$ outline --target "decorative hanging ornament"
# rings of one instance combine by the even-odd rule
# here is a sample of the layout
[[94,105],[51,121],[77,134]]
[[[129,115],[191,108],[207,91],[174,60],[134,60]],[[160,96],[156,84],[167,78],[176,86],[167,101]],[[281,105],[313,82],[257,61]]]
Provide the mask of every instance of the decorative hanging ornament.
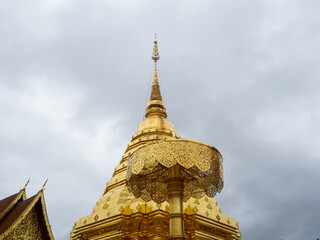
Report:
[[210,197],[214,197],[216,193],[221,191],[223,187],[223,170],[222,157],[219,151],[215,148],[209,145],[200,142],[184,139],[179,139],[175,140],[161,140],[150,143],[143,146],[131,154],[128,160],[127,177],[127,182],[128,190],[133,193],[135,197],[140,197],[146,201],[154,200],[157,204],[165,201],[169,201],[168,194],[167,183],[170,179],[170,169],[178,164],[181,170],[179,177],[183,185],[183,201],[187,201],[190,197],[199,198],[205,195]]

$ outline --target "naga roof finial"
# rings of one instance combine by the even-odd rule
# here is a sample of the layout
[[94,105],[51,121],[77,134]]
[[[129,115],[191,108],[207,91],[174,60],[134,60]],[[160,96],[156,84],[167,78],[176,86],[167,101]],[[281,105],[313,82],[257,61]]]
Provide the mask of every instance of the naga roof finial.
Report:
[[43,191],[46,184],[48,180],[48,178],[47,178],[40,191]]
[[27,186],[30,181],[30,177],[23,188],[23,190],[25,190]]

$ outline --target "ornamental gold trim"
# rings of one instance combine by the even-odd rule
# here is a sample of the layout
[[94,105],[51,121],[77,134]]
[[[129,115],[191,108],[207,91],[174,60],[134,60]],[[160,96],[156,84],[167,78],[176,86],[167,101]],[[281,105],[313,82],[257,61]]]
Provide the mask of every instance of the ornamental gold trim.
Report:
[[168,200],[167,181],[169,177],[168,169],[178,164],[182,167],[181,176],[184,185],[183,196],[183,201],[187,201],[191,196],[198,199],[205,195],[212,197],[223,189],[223,174],[222,157],[219,151],[215,148],[209,145],[196,141],[184,139],[178,139],[176,140],[161,140],[144,145],[130,155],[128,159],[127,176],[127,182],[128,190],[133,193],[135,197],[140,197],[146,201],[154,200],[157,204]]

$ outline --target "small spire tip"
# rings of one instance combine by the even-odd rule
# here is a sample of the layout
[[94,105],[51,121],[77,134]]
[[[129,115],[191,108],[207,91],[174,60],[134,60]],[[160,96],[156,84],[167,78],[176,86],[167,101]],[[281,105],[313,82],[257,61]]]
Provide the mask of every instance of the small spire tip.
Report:
[[157,34],[155,33],[154,47],[153,50],[152,55],[152,59],[156,62],[158,61],[160,57],[159,54],[157,43],[156,36],[157,38]]

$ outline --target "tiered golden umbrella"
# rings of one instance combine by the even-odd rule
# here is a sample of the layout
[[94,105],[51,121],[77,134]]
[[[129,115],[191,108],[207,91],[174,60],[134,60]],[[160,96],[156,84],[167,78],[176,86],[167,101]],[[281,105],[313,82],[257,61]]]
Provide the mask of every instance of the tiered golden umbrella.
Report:
[[169,201],[169,217],[170,239],[185,239],[184,234],[183,207],[182,201],[186,201],[191,197],[200,198],[206,195],[210,197],[214,197],[216,193],[221,191],[223,187],[223,172],[222,157],[219,151],[215,148],[209,145],[200,142],[184,139],[176,140],[161,140],[150,143],[143,146],[131,154],[128,160],[127,179],[127,185],[129,190],[136,198],[140,197],[146,201],[154,200],[157,204],[165,201]]

